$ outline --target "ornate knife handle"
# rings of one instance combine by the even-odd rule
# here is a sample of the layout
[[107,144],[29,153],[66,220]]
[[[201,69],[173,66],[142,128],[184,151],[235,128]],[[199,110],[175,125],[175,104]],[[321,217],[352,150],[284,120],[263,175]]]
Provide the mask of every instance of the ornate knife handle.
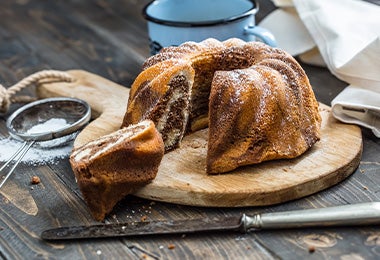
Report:
[[348,205],[338,206],[323,208],[291,211],[271,213],[265,213],[249,216],[244,214],[241,219],[242,223],[242,231],[246,232],[250,229],[283,229],[290,228],[313,227],[340,226],[350,226],[376,224],[380,224],[380,202],[369,202],[367,203],[363,203]]

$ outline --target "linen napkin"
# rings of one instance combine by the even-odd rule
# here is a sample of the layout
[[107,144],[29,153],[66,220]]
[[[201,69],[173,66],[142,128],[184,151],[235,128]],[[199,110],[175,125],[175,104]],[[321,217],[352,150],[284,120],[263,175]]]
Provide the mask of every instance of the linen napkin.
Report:
[[265,18],[260,25],[272,30],[278,42],[279,47],[283,48],[293,55],[298,55],[301,60],[315,65],[326,66],[335,76],[349,84],[331,103],[333,115],[339,120],[349,123],[354,123],[371,129],[376,136],[380,138],[380,6],[358,0],[285,0],[272,0],[280,8]]

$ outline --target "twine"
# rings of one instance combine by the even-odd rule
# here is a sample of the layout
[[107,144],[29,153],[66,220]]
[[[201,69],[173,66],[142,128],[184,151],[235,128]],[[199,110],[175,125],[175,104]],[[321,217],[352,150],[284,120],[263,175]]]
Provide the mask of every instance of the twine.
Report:
[[0,84],[0,113],[6,113],[12,103],[29,102],[35,100],[35,98],[28,96],[14,96],[16,93],[29,86],[36,83],[41,80],[47,78],[52,79],[56,79],[65,82],[71,82],[75,79],[68,73],[63,71],[51,70],[43,70],[30,75],[20,81],[7,89]]

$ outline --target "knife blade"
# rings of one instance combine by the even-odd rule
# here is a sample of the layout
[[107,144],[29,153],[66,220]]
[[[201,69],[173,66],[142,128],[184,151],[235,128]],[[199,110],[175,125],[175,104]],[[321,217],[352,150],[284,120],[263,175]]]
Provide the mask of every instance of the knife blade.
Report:
[[82,226],[72,226],[55,228],[46,230],[41,233],[41,238],[45,240],[58,240],[81,239],[137,236],[165,234],[180,234],[204,232],[224,232],[228,231],[233,232],[247,232],[252,230],[290,228],[315,227],[366,225],[380,224],[380,202],[368,202],[363,203],[323,208],[299,210],[281,212],[256,214],[249,216],[245,214],[238,216],[218,218],[189,219],[181,220],[142,222],[136,222],[105,224]]

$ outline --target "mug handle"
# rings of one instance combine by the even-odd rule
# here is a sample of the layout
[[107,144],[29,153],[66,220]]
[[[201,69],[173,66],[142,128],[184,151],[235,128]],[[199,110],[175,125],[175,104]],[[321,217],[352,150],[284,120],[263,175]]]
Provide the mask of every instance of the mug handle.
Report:
[[263,27],[252,25],[250,25],[244,28],[244,34],[249,35],[251,35],[257,37],[266,44],[271,46],[272,47],[277,47],[277,43],[274,36],[271,32],[266,29],[262,28]]

